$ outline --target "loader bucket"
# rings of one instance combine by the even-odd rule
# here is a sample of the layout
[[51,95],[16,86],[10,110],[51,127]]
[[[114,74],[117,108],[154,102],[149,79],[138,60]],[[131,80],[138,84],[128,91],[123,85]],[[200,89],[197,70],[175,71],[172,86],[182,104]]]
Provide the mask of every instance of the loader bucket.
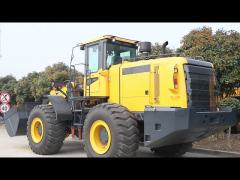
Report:
[[23,105],[16,107],[12,107],[4,116],[5,127],[10,137],[16,136],[20,136],[28,134],[27,133],[27,123],[29,115],[34,106],[38,105],[41,103],[30,102],[28,103],[24,103]]

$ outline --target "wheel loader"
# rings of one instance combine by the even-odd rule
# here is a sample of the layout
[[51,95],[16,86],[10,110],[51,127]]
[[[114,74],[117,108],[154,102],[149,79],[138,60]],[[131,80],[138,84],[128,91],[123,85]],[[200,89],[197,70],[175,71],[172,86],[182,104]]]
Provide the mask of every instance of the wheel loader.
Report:
[[[70,135],[83,141],[85,150],[88,157],[134,157],[140,145],[146,146],[158,155],[171,157],[180,156],[190,149],[193,142],[200,140],[211,135],[217,131],[223,130],[236,123],[234,109],[218,109],[216,97],[216,83],[213,65],[209,62],[176,54],[167,54],[151,55],[151,43],[137,41],[110,35],[106,35],[89,41],[79,44],[72,49],[77,48],[85,52],[85,62],[78,64],[84,66],[84,81],[82,85],[78,83],[78,79],[75,75],[77,64],[72,64],[73,54],[71,59],[70,68],[71,79],[63,82],[55,82],[49,95],[46,94],[44,103],[27,103],[20,107],[11,109],[4,118],[8,134],[12,137],[14,136],[27,135],[30,147],[34,153],[42,155],[56,154],[60,150],[66,137]],[[163,49],[165,49],[168,43],[164,43]]]

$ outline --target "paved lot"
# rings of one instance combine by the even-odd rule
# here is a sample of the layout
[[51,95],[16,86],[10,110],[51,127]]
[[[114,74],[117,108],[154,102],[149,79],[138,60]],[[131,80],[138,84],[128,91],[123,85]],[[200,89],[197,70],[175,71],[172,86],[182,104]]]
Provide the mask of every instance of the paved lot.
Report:
[[[27,137],[25,136],[14,137],[12,138],[8,136],[6,131],[4,127],[4,125],[0,125],[0,157],[86,157],[86,153],[83,150],[83,144],[80,142],[76,140],[71,140],[73,139],[69,138],[65,141],[63,146],[59,153],[55,155],[47,156],[42,156],[34,154],[30,149],[28,145]],[[137,154],[137,157],[157,157],[156,155],[152,154],[152,153],[149,149],[141,146]],[[192,153],[188,152],[182,157],[219,157],[221,156],[214,155],[210,155],[198,153]]]

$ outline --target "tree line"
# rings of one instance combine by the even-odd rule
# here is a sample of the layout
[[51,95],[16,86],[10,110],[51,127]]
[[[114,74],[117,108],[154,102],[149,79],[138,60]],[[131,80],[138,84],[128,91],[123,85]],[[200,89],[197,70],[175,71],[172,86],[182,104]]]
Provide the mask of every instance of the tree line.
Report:
[[[238,68],[240,64],[240,33],[233,30],[227,31],[220,29],[215,32],[209,27],[201,27],[203,28],[194,29],[184,36],[181,41],[181,46],[176,50],[169,48],[165,49],[167,53],[180,53],[190,57],[201,57],[205,60],[213,63],[216,73],[217,81],[220,92],[220,96],[224,95],[229,96],[234,94],[235,88],[240,86],[240,68]],[[47,67],[41,72],[31,72],[26,76],[17,81],[11,74],[4,77],[0,77],[0,91],[6,91],[10,93],[12,98],[12,104],[19,104],[30,101],[40,101],[44,94],[48,94],[51,89],[52,82],[56,80],[61,81],[69,79],[69,67],[61,62]],[[152,47],[151,55],[156,55],[162,52],[162,43],[155,43]]]
[[54,64],[51,66],[46,67],[44,71],[40,72],[32,72],[28,74],[24,77],[17,81],[16,78],[11,75],[8,75],[4,77],[0,78],[0,91],[5,91],[11,94],[11,102],[13,105],[17,104],[21,104],[24,102],[33,102],[33,101],[37,102],[42,101],[43,96],[49,93],[52,87],[52,83],[55,81],[62,81],[68,80],[70,79],[69,74],[69,67],[64,63],[61,62]]

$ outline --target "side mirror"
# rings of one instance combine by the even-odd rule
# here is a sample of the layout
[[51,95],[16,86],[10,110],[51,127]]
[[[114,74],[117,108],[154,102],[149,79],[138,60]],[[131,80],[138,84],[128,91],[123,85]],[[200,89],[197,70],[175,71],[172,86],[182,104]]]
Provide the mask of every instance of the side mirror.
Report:
[[80,46],[80,50],[84,50],[85,49],[84,46]]

